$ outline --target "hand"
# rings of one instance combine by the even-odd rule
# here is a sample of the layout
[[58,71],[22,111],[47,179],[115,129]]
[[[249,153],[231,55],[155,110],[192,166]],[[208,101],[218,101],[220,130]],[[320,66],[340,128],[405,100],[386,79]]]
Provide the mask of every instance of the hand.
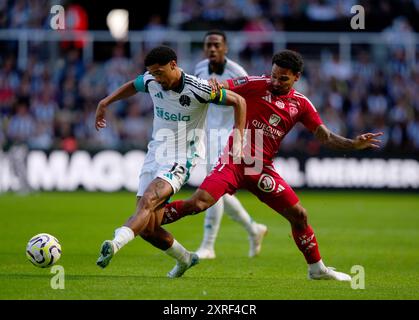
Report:
[[219,91],[223,88],[223,85],[219,82],[218,81],[216,78],[212,78],[208,79],[208,82],[212,89],[212,91],[218,92]]
[[383,135],[383,131],[378,133],[367,133],[357,136],[354,140],[354,142],[355,148],[359,150],[369,148],[374,148],[376,149],[380,147],[379,145],[381,142],[381,140],[375,138]]
[[106,127],[106,121],[105,117],[107,105],[104,100],[101,100],[98,105],[96,110],[95,123],[95,127],[97,131],[100,131],[98,130]]

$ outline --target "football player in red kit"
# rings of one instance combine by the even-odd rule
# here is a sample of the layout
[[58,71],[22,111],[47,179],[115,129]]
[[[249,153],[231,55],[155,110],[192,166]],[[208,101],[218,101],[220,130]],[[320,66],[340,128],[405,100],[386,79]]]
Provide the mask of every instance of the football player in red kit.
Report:
[[[315,108],[308,98],[294,89],[293,85],[300,77],[303,67],[302,57],[295,51],[285,50],[273,55],[271,77],[245,77],[224,81],[221,85],[241,95],[247,102],[246,120],[248,133],[253,133],[244,144],[244,154],[241,162],[234,161],[229,154],[229,148],[232,144],[232,135],[221,159],[190,199],[175,201],[165,206],[162,224],[170,223],[184,216],[204,211],[211,206],[225,193],[233,194],[237,189],[247,189],[274,210],[282,215],[290,222],[293,237],[298,247],[302,252],[308,265],[308,279],[330,279],[342,281],[351,281],[351,276],[325,266],[321,258],[317,241],[312,228],[308,222],[307,211],[301,204],[293,189],[282,179],[273,166],[273,159],[283,138],[297,122],[301,122],[320,142],[331,148],[345,151],[379,147],[380,140],[376,139],[383,133],[364,133],[353,139],[344,138],[330,131],[322,122]],[[213,80],[213,86],[220,85]],[[263,139],[257,138],[258,133]],[[249,159],[254,159],[251,164]]]

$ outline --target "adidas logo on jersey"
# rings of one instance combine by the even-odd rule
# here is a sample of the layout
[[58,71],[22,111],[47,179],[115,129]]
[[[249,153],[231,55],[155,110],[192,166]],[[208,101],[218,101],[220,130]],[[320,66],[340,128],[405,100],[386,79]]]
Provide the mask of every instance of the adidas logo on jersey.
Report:
[[271,95],[270,94],[265,96],[264,96],[261,98],[270,103],[272,102],[271,99]]
[[158,92],[158,93],[154,95],[154,96],[158,98],[163,99],[163,97],[162,92]]

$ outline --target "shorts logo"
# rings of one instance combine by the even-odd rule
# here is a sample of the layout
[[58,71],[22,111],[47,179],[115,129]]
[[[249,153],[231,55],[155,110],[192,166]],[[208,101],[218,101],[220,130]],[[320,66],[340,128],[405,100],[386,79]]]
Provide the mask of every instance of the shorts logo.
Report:
[[189,106],[191,102],[191,101],[190,97],[186,95],[181,95],[179,99],[179,103],[183,106]]
[[258,188],[264,192],[271,192],[275,190],[276,184],[276,183],[273,177],[267,174],[262,174],[259,179],[258,184]]
[[269,123],[273,126],[277,126],[281,120],[281,119],[277,114],[273,114],[270,116]]

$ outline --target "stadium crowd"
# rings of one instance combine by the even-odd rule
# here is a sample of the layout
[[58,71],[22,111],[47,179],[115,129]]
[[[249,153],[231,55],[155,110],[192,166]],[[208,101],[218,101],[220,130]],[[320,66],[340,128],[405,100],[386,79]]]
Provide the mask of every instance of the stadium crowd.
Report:
[[[20,70],[13,50],[4,50],[0,57],[0,144],[4,150],[16,143],[27,143],[30,148],[48,150],[56,147],[71,152],[78,149],[133,148],[145,148],[151,136],[153,110],[149,96],[141,93],[132,98],[115,104],[110,109],[107,129],[98,134],[94,127],[94,116],[97,102],[120,85],[144,72],[143,51],[131,57],[122,44],[116,44],[110,57],[105,61],[95,61],[85,64],[82,58],[80,49],[68,46],[58,58],[52,60],[44,45],[35,42],[31,44],[27,65]],[[343,61],[333,52],[324,52],[318,57],[305,56],[304,47],[300,51],[306,58],[305,71],[297,86],[317,107],[325,123],[336,132],[345,136],[354,136],[360,132],[383,131],[383,151],[403,153],[419,152],[419,100],[415,97],[419,89],[419,55],[412,66],[404,46],[393,46],[389,43],[384,50],[386,56],[380,60],[371,46],[360,47],[354,50],[351,61]],[[271,18],[303,14],[314,20],[336,19],[342,15],[342,7],[352,1],[292,1],[282,0],[260,1],[202,1],[202,7],[196,8],[195,1],[179,1],[178,9],[170,21],[178,21],[180,29],[195,20],[212,20],[234,21],[231,15],[243,18],[248,22],[241,30],[253,30],[251,25],[266,25],[268,30],[283,30],[284,26],[280,21]],[[0,8],[8,8],[9,13],[0,15],[0,28],[40,28],[45,26],[45,17],[39,8],[43,1],[0,1]],[[250,74],[257,75],[270,71],[272,50],[244,47],[238,60]],[[282,152],[299,152],[317,154],[321,151],[319,146],[301,126],[291,132],[283,142]],[[407,19],[398,18],[382,32],[400,37],[411,34],[414,30]],[[173,27],[154,17],[145,28],[162,30]],[[0,44],[4,48],[14,47],[14,42]],[[193,60],[198,61],[202,57],[198,49]],[[403,1],[407,5],[418,5],[418,1]],[[369,6],[374,1],[363,1]],[[184,70],[190,74],[194,70]],[[385,5],[379,7],[386,11]]]

